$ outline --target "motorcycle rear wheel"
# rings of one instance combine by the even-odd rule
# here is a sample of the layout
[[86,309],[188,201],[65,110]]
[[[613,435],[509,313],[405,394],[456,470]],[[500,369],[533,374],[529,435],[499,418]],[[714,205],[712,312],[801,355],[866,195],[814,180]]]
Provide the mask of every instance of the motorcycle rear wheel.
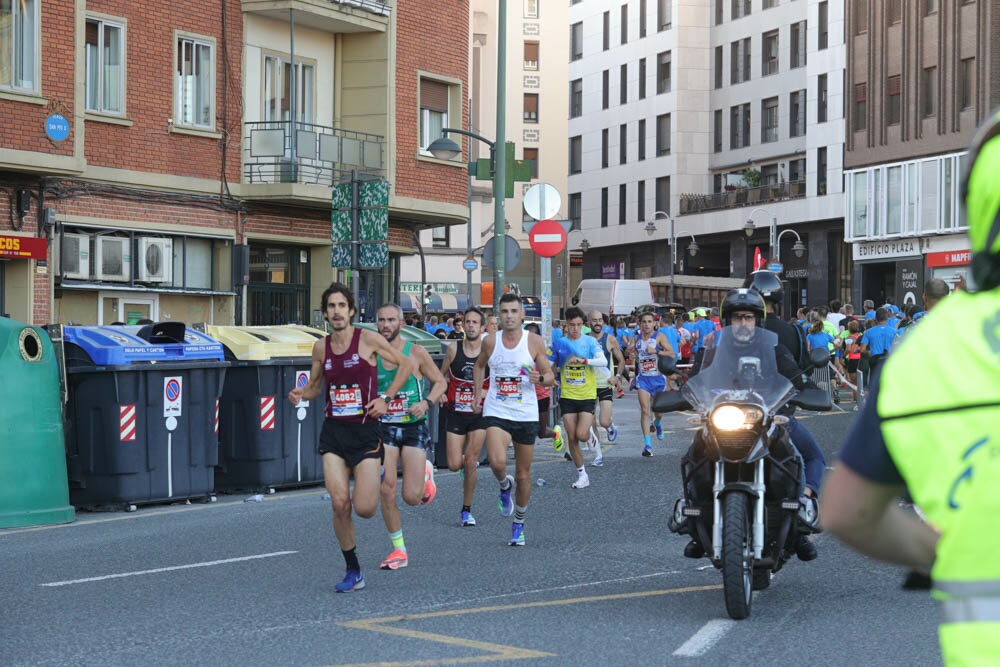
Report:
[[726,495],[723,504],[723,530],[722,551],[724,591],[727,613],[734,620],[746,619],[751,613],[753,569],[752,538],[748,496],[739,492]]

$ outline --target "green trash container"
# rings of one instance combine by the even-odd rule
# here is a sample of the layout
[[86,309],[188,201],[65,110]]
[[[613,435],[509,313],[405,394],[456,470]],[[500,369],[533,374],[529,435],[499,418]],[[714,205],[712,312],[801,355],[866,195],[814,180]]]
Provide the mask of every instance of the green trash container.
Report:
[[0,317],[0,414],[0,528],[6,528],[72,522],[75,517],[75,510],[69,503],[69,497],[58,365],[51,340],[42,330],[20,322]]

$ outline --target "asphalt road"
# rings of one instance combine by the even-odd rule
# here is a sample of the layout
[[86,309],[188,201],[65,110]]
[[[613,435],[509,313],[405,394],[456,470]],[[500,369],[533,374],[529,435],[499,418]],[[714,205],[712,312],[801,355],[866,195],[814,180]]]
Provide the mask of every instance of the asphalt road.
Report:
[[[683,558],[684,539],[666,531],[666,516],[679,489],[678,463],[692,436],[682,416],[672,416],[664,442],[654,441],[654,457],[642,459],[634,393],[615,403],[621,434],[601,468],[590,468],[591,488],[573,491],[574,469],[546,444],[538,446],[534,474],[549,483],[534,490],[528,512],[526,548],[508,548],[510,523],[496,512],[496,486],[488,470],[482,470],[474,508],[479,526],[459,528],[460,479],[453,473],[438,472],[438,497],[430,506],[401,509],[410,565],[394,573],[377,569],[391,547],[380,517],[357,521],[360,558],[368,587],[350,596],[334,594],[332,587],[343,575],[343,561],[332,535],[330,505],[319,488],[280,493],[256,504],[221,495],[217,504],[143,508],[133,514],[83,514],[68,526],[0,531],[0,568],[4,601],[0,608],[0,665],[240,665],[445,664],[476,663],[572,665],[723,664],[920,665],[941,663],[936,637],[937,607],[927,593],[901,592],[902,572],[857,556],[825,534],[816,538],[821,558],[810,563],[790,562],[754,600],[752,617],[739,623],[726,618],[719,573],[706,561]],[[830,459],[849,424],[851,413],[805,417]]]

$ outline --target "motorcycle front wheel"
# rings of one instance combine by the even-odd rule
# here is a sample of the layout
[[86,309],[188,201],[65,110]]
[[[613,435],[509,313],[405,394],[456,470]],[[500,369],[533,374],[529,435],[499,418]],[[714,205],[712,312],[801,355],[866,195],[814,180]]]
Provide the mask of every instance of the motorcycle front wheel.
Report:
[[743,493],[734,492],[725,496],[723,503],[723,529],[722,552],[724,591],[727,613],[732,619],[739,620],[747,618],[751,612],[753,567],[752,538],[748,496]]

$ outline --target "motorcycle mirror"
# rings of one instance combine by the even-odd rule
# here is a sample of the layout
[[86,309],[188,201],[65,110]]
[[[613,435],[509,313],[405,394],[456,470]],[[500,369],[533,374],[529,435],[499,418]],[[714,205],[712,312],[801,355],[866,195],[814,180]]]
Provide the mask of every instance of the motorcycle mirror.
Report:
[[810,365],[816,368],[821,368],[825,366],[829,363],[830,356],[829,351],[826,347],[818,347],[812,349],[809,354]]
[[801,391],[792,399],[788,403],[804,409],[814,411],[829,411],[832,407],[832,403],[828,391],[817,388],[809,388]]
[[659,372],[664,375],[670,375],[674,374],[676,367],[676,357],[672,356],[659,356],[657,364]]
[[684,410],[690,408],[690,404],[682,396],[680,391],[666,391],[659,392],[653,397],[652,406],[651,408],[653,412],[662,413]]

